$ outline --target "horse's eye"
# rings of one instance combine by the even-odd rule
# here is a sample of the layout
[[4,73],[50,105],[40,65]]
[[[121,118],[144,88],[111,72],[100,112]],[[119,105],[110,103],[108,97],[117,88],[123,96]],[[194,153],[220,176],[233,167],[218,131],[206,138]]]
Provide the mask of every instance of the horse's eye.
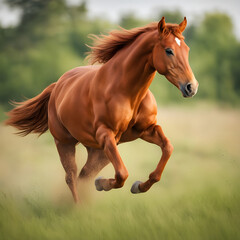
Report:
[[167,48],[165,51],[168,56],[174,55],[174,53],[172,49],[171,48]]

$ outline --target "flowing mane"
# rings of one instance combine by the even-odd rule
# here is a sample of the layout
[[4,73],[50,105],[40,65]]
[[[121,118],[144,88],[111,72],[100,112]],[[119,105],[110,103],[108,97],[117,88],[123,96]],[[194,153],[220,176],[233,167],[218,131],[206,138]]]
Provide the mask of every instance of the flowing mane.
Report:
[[[91,64],[97,63],[95,62],[101,63],[105,63],[109,61],[118,51],[131,42],[134,41],[137,37],[143,33],[156,30],[158,26],[158,22],[154,22],[142,27],[134,28],[130,30],[125,29],[120,27],[120,30],[115,30],[110,32],[109,35],[104,35],[102,34],[99,36],[92,34],[88,36],[93,40],[93,46],[88,46],[91,50],[87,58]],[[181,33],[178,28],[178,24],[166,24],[167,28],[166,28],[164,33],[164,37],[167,37],[171,33],[177,37],[182,39],[183,37]]]
[[132,28],[134,29],[129,30],[122,28],[110,32],[109,35],[99,35],[101,36],[91,35],[89,36],[94,42],[93,46],[90,47],[91,51],[89,55],[88,54],[88,59],[90,59],[91,64],[93,64],[97,62],[100,63],[105,63],[111,59],[116,53],[118,51],[128,44],[134,40],[140,35],[148,31],[156,30],[157,28],[157,22],[156,22],[148,24],[144,27]]

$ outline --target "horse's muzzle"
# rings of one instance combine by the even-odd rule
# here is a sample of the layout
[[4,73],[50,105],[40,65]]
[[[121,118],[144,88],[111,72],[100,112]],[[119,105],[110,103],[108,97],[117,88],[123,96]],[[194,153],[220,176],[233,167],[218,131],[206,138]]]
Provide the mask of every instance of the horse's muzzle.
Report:
[[186,84],[182,84],[180,85],[180,89],[183,95],[183,97],[188,98],[188,97],[192,97],[197,93],[198,87],[198,82],[197,84],[187,83]]

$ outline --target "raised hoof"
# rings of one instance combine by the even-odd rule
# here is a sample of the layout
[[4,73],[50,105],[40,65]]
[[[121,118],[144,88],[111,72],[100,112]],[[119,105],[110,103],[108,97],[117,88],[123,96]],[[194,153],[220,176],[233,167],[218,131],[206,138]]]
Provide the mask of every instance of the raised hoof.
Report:
[[137,181],[132,185],[131,190],[131,192],[134,194],[141,193],[140,189],[139,191],[139,185],[143,182],[139,181]]
[[97,191],[102,191],[103,190],[103,186],[100,184],[100,180],[104,178],[100,176],[101,177],[96,178],[95,182],[95,186]]

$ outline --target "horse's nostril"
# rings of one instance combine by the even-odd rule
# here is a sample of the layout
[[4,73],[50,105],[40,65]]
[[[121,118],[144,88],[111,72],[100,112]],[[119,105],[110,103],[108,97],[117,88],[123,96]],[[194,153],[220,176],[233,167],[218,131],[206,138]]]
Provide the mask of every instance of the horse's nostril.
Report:
[[191,85],[192,87],[191,83],[188,83],[186,86],[186,90],[189,94],[190,93],[192,92],[192,88]]

